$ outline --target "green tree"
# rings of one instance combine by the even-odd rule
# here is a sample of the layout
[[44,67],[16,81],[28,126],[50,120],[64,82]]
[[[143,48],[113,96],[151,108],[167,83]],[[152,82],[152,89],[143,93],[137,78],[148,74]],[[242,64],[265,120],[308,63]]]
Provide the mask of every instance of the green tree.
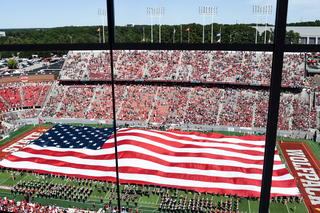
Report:
[[301,38],[300,34],[296,32],[296,33],[292,30],[288,31],[290,32],[287,31],[286,33],[286,37],[285,42],[289,44],[299,44],[299,41]]
[[18,62],[14,59],[10,59],[7,64],[7,67],[10,69],[14,69],[18,67]]

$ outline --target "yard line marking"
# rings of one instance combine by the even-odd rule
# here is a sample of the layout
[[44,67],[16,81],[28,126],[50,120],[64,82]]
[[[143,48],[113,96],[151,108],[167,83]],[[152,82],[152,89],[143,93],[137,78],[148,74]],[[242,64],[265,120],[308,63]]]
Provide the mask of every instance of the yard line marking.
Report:
[[20,180],[23,180],[28,176],[26,175],[25,177]]
[[158,194],[158,197],[156,203],[157,204],[160,196]]
[[249,213],[251,213],[250,204],[249,199],[248,201]]
[[1,183],[0,184],[1,186],[2,184],[3,183],[9,179],[9,178],[13,178],[10,176],[8,178]]
[[108,197],[107,196],[110,192],[109,190],[108,193],[107,192],[104,198]]
[[285,204],[287,208],[288,213],[290,213],[289,208],[288,210],[288,206],[289,205]]

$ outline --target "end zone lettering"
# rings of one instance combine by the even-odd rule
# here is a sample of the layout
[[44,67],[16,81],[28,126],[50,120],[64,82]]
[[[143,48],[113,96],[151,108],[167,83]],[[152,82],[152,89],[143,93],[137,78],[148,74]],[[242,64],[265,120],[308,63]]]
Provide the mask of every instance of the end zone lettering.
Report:
[[9,152],[7,153],[17,151],[23,147],[27,143],[38,138],[39,138],[39,136],[43,133],[36,132],[34,132],[30,134],[23,138],[24,139],[18,140],[18,141],[3,149],[2,152]]
[[301,176],[300,180],[306,192],[307,193],[312,205],[319,205],[320,203],[320,183],[318,174],[316,173],[314,169],[308,161],[308,160],[302,150],[286,150],[287,154],[289,155],[295,170],[297,171],[297,174],[300,178]]

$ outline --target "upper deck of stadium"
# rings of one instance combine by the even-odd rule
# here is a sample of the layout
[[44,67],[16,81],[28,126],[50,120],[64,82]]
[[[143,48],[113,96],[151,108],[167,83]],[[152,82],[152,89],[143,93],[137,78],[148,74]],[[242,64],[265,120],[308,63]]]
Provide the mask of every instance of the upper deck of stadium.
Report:
[[[159,50],[155,51],[139,50],[132,51],[126,50],[116,50],[113,55],[113,60],[115,72],[115,80],[122,81],[171,82],[195,82],[227,84],[254,85],[260,85],[269,86],[271,77],[272,53],[268,52],[219,51],[199,51]],[[68,55],[60,74],[60,80],[65,81],[78,81],[82,80],[101,81],[111,81],[110,60],[110,55],[108,51],[69,51]],[[286,87],[299,86],[303,86],[305,73],[304,54],[290,53],[285,53],[283,64],[282,86]]]

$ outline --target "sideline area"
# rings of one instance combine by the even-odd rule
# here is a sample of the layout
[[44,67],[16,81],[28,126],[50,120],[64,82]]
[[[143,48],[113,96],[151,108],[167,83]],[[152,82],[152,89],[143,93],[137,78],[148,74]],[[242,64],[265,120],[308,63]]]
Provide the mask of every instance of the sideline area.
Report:
[[310,213],[311,212],[318,212],[320,209],[320,183],[319,179],[320,175],[320,164],[316,157],[307,144],[302,142],[279,142],[280,147],[285,158],[288,166],[292,174],[295,178],[304,198],[305,203]]

